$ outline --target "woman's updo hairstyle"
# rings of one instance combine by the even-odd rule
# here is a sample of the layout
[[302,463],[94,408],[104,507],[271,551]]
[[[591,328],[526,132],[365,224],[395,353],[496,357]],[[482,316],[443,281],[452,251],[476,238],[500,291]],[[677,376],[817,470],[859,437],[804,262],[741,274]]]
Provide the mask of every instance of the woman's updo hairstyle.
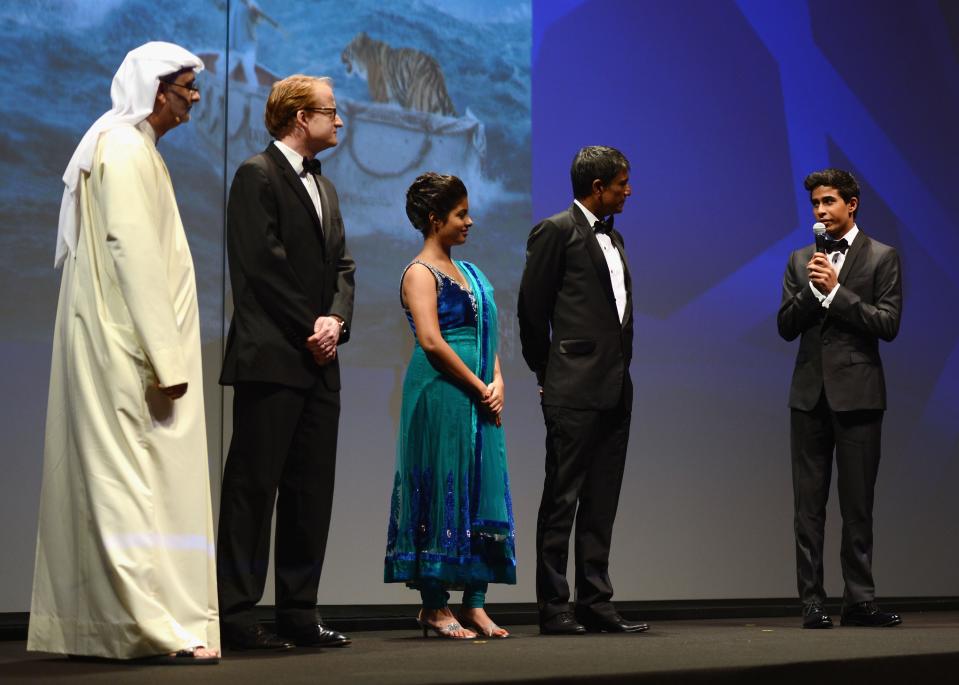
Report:
[[429,234],[431,225],[430,213],[438,220],[445,222],[450,213],[463,198],[467,197],[466,187],[458,177],[451,175],[443,175],[433,172],[426,172],[416,178],[407,191],[406,196],[406,213],[413,226],[425,236]]

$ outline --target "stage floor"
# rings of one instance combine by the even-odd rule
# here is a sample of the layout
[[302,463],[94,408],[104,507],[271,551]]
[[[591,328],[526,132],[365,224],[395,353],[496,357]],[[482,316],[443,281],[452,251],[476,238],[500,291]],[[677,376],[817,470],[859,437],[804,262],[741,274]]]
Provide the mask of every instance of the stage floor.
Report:
[[106,663],[78,663],[62,658],[26,653],[24,642],[0,642],[0,682],[117,684],[188,683],[238,685],[263,682],[267,685],[345,683],[408,684],[514,682],[568,683],[812,683],[948,683],[959,677],[959,612],[903,613],[904,625],[885,629],[842,628],[818,631],[801,630],[796,617],[755,620],[656,621],[647,633],[635,635],[591,635],[571,637],[540,637],[535,626],[516,626],[510,639],[454,642],[433,637],[425,640],[413,631],[355,632],[352,647],[316,651],[302,649],[280,654],[228,653],[219,666],[203,667],[125,666]]

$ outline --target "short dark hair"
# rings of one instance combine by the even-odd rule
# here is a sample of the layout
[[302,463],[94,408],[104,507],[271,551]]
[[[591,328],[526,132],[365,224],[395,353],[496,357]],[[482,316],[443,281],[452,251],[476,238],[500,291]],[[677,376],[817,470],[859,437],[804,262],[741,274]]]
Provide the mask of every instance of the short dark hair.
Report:
[[[836,188],[844,202],[849,203],[852,198],[856,198],[858,203],[860,196],[860,187],[856,179],[849,171],[833,168],[829,168],[811,173],[804,179],[804,188],[810,193],[817,188],[823,186]],[[853,212],[854,219],[859,208],[857,204],[857,210]]]
[[427,236],[430,226],[430,213],[436,218],[444,221],[461,200],[469,195],[463,182],[457,176],[440,174],[433,172],[427,172],[417,177],[408,189],[406,195],[406,213],[413,226]]
[[573,160],[570,173],[574,198],[579,199],[586,197],[591,194],[593,181],[598,179],[607,186],[622,170],[629,171],[630,165],[623,153],[613,147],[599,146],[587,146],[579,150]]

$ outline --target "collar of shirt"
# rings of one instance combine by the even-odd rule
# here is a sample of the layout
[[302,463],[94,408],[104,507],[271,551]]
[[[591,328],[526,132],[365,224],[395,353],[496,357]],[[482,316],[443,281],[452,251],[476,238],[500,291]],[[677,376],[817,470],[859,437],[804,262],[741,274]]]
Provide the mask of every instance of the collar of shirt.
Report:
[[591,228],[599,219],[577,199],[574,199],[574,203],[584,214]]
[[279,141],[273,141],[278,150],[283,154],[303,184],[306,191],[314,207],[317,216],[322,224],[323,218],[322,202],[319,188],[317,180],[310,174],[304,173],[303,164],[303,155],[298,153],[288,146]]
[[845,239],[848,245],[851,247],[855,238],[856,238],[859,232],[858,226],[854,222],[854,224],[845,235],[843,235],[841,239]]
[[149,138],[154,145],[156,145],[157,140],[155,131],[150,123],[145,119],[136,124],[136,128],[147,137]]
[[[627,295],[625,281],[623,260],[611,241],[610,235],[595,233],[595,237],[601,248],[608,267],[617,311],[620,323],[623,321],[626,309]],[[597,217],[575,198],[573,203],[581,209],[591,226],[598,221]]]
[[299,176],[303,175],[303,156],[282,142],[275,140],[273,142],[277,149],[281,152],[291,165],[296,174]]

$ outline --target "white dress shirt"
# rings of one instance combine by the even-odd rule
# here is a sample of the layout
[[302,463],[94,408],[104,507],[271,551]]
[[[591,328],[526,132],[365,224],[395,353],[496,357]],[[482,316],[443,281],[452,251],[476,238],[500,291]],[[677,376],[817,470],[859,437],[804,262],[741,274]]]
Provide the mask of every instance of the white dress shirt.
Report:
[[[602,233],[593,233],[602,250],[608,266],[615,302],[621,324],[625,314],[627,296],[625,282],[625,269],[619,252],[613,244],[609,235]],[[598,221],[597,217],[579,201],[574,199],[574,203],[584,214],[591,227]]]
[[284,155],[300,178],[304,185],[313,203],[322,226],[323,219],[321,203],[318,185],[312,174],[305,172],[303,166],[303,155],[298,153],[288,146],[279,141],[274,141],[274,144],[280,152]]
[[[826,254],[834,271],[838,275],[842,268],[847,254],[859,232],[858,226],[855,223],[852,228],[842,237],[849,244],[846,252],[833,251]],[[827,295],[821,294],[811,281],[810,288],[823,307],[828,309],[835,296],[840,286],[839,282]]]

